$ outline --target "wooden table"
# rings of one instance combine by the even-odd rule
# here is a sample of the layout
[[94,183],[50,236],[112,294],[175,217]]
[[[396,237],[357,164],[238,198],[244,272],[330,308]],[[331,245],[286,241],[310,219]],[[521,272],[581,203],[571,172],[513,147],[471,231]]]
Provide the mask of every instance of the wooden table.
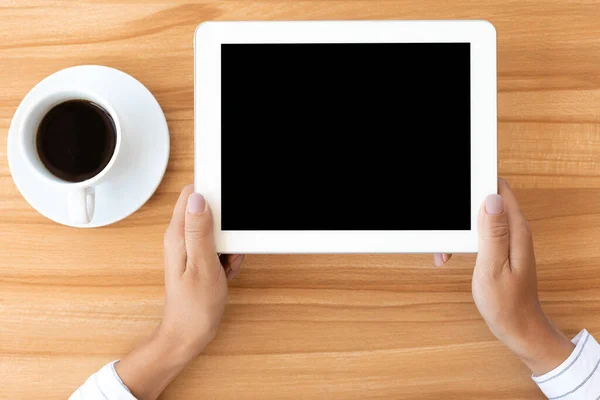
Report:
[[[192,38],[195,27],[204,20],[279,19],[488,19],[498,30],[499,172],[512,183],[534,231],[538,260],[540,294],[547,312],[571,336],[584,327],[600,336],[600,49],[600,1],[531,0],[447,1],[298,1],[276,0],[249,1],[85,0],[0,0],[0,311],[0,399],[63,399],[106,362],[124,355],[160,321],[163,301],[162,237],[179,190],[193,178],[193,101]],[[446,268],[434,268],[430,255],[265,256],[248,256],[242,275],[231,284],[230,301],[218,338],[164,393],[166,399],[542,399],[527,369],[490,334],[471,300],[471,276],[475,255],[456,255]],[[21,197],[11,179],[6,159],[6,139],[10,120],[21,99],[35,83],[56,70],[78,64],[104,64],[128,72],[146,84],[164,108],[171,132],[171,158],[166,176],[152,199],[131,217],[109,227],[84,231],[60,226],[39,215]],[[452,195],[452,182],[436,182],[441,198]]]

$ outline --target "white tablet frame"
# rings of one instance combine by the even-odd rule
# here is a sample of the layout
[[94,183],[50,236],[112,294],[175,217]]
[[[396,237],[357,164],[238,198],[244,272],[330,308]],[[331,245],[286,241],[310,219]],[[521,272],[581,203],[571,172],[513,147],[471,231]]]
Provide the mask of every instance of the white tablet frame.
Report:
[[[195,164],[195,190],[205,196],[213,212],[217,251],[223,253],[364,253],[477,252],[477,213],[486,196],[497,191],[497,98],[496,75],[496,30],[488,21],[304,21],[206,22],[197,27],[194,39],[195,55],[194,78]],[[471,42],[471,231],[221,231],[221,43],[358,43],[362,42],[402,43],[409,42]],[[444,201],[444,196],[452,196],[452,182],[434,182],[441,187],[439,201]],[[240,196],[253,196],[253,193],[240,193]]]

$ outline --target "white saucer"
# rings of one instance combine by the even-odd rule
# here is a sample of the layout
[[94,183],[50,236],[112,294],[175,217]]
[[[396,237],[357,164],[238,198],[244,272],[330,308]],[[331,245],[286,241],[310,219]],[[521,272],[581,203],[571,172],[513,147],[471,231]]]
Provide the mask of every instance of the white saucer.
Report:
[[[160,106],[149,90],[137,80],[124,72],[104,66],[76,66],[59,71],[41,81],[28,93],[19,106],[12,120],[9,132],[7,149],[10,171],[18,189],[31,206],[47,218],[64,225],[86,228],[104,226],[122,220],[137,210],[152,196],[162,179],[168,163],[170,142],[167,122]],[[19,147],[18,131],[24,111],[35,98],[58,88],[75,89],[82,85],[96,92],[108,101],[118,113],[123,133],[119,158],[102,183],[95,187],[95,211],[90,224],[78,225],[70,222],[67,206],[68,202],[68,193],[57,189],[34,174],[24,159]]]

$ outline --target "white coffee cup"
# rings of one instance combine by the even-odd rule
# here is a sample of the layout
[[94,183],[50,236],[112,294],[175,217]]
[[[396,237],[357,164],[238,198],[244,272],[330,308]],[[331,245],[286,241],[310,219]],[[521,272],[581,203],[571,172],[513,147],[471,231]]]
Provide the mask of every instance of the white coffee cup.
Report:
[[[72,224],[88,224],[93,219],[95,204],[95,187],[101,183],[115,163],[117,159],[121,145],[122,131],[118,115],[108,102],[101,96],[94,92],[85,90],[77,91],[59,91],[35,98],[29,104],[28,108],[24,112],[24,117],[19,127],[20,147],[23,157],[32,172],[58,189],[68,192],[67,201],[68,214]],[[59,178],[47,169],[38,155],[36,140],[39,126],[46,114],[55,106],[70,100],[80,100],[89,101],[99,106],[109,114],[114,123],[116,138],[116,142],[113,154],[106,166],[94,176],[81,182],[70,182]]]

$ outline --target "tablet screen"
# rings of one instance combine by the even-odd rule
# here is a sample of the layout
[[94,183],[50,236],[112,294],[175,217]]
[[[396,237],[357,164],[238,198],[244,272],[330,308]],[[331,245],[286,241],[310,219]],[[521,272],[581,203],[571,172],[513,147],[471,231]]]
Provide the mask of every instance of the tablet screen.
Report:
[[315,44],[221,44],[221,227],[222,231],[269,230],[471,230],[470,85],[470,43],[319,43]]

